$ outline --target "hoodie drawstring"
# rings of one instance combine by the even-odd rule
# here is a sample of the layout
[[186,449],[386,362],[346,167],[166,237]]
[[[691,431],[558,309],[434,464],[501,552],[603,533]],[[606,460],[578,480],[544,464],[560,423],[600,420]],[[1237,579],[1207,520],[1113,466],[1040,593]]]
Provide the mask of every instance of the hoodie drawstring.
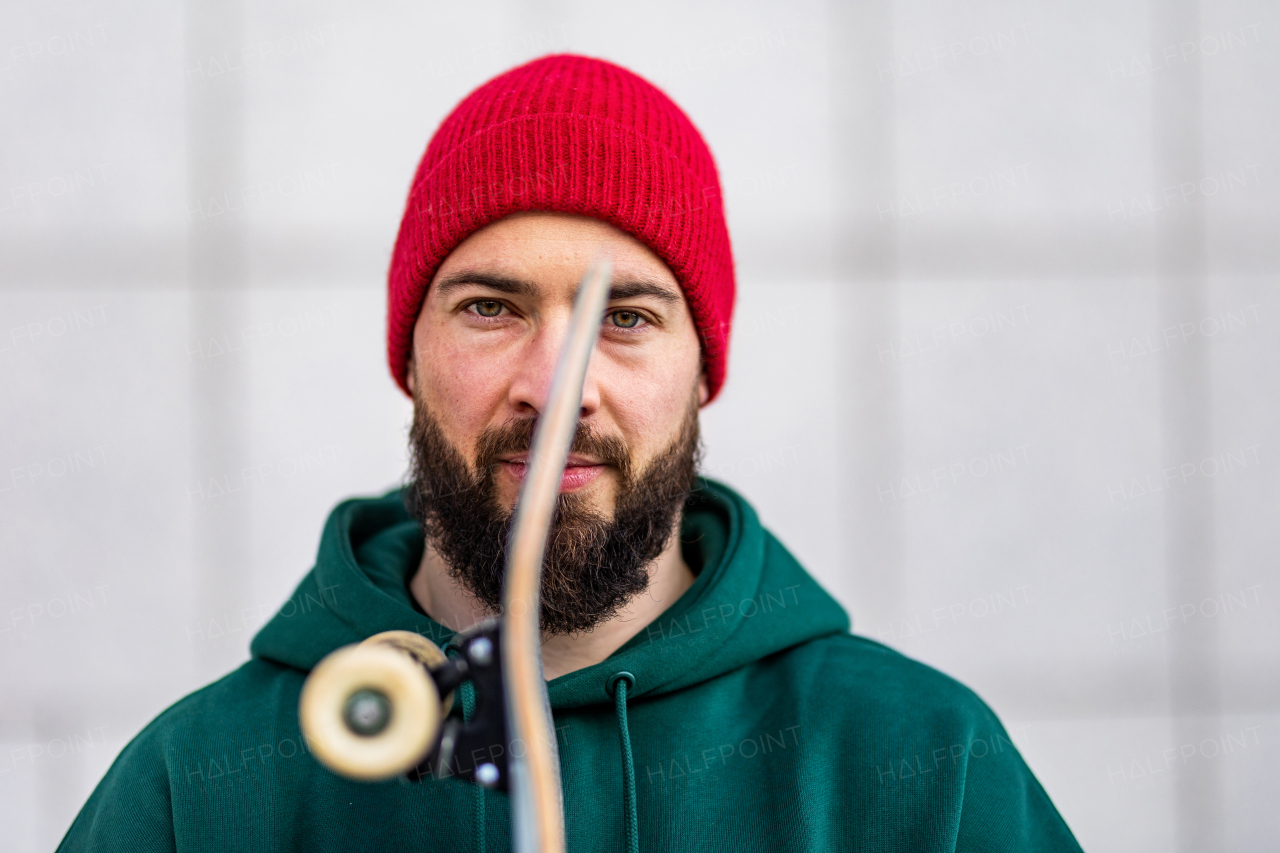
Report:
[[[473,786],[473,848],[474,853],[485,853],[486,838],[485,790],[479,783]],[[476,699],[474,685],[469,681],[464,681],[458,688],[459,697],[463,712],[464,722],[469,722],[475,710]],[[450,653],[450,657],[457,656]]]
[[[638,821],[634,767],[634,763],[628,725],[627,706],[628,691],[635,686],[635,676],[629,672],[621,671],[609,677],[606,688],[613,696],[619,731],[624,790],[624,815],[627,853],[639,853]],[[479,785],[474,785],[474,800],[473,849],[476,853],[486,853],[485,789]],[[464,719],[468,721],[475,710],[475,696],[473,684],[465,682],[458,688]]]
[[629,672],[621,671],[609,677],[606,688],[614,697],[616,718],[618,723],[623,771],[626,845],[627,853],[639,853],[638,823],[633,755],[629,733],[626,702],[629,688],[635,687],[635,677]]

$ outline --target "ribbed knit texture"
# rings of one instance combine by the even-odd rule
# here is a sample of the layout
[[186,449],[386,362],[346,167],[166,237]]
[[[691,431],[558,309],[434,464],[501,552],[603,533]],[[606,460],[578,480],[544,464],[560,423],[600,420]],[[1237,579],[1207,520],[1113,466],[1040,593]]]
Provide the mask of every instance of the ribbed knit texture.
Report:
[[394,378],[407,393],[406,375],[413,330],[429,282],[446,256],[472,232],[513,212],[534,210],[577,213],[607,221],[647,244],[670,268],[682,286],[700,335],[707,378],[713,399],[723,384],[735,289],[733,264],[716,168],[710,150],[690,120],[670,98],[639,76],[611,63],[574,55],[548,56],[502,74],[474,91],[445,119],[430,142],[415,175],[390,266],[388,296],[388,358]]

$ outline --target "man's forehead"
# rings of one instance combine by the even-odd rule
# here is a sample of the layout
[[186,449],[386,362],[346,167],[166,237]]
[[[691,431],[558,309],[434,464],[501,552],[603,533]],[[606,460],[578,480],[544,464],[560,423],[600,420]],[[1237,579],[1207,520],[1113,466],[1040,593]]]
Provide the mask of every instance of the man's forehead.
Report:
[[442,293],[460,284],[486,284],[511,295],[534,295],[526,285],[553,285],[559,290],[576,287],[579,278],[594,259],[606,256],[613,263],[615,283],[627,285],[618,290],[619,296],[683,297],[677,278],[666,262],[647,244],[615,225],[595,217],[571,213],[543,211],[523,211],[507,215],[476,230],[448,254],[437,271],[433,285],[451,283]]
[[647,245],[629,232],[607,221],[593,216],[557,211],[517,211],[487,223],[471,233],[453,252],[474,248],[490,251],[500,248],[506,252],[514,252],[521,256],[545,256],[586,259],[602,254],[617,255],[645,255],[655,262],[662,263]]

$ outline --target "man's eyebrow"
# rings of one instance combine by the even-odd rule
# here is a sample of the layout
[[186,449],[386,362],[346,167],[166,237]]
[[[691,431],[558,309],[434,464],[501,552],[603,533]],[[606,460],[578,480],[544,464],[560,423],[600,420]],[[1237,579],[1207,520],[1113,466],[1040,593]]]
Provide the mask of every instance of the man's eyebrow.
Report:
[[655,281],[640,279],[624,278],[614,280],[611,287],[609,301],[629,299],[644,296],[652,297],[667,303],[678,303],[681,299],[680,292]]
[[464,271],[449,275],[435,283],[436,291],[443,296],[451,291],[470,285],[477,285],[509,295],[535,296],[539,289],[532,283],[528,281],[492,273],[469,271]]
[[[436,282],[434,286],[440,295],[471,285],[476,285],[510,295],[536,296],[539,288],[529,281],[493,273],[474,271],[461,271],[450,275]],[[652,280],[633,278],[620,278],[612,283],[609,299],[613,301],[648,296],[669,304],[678,302],[682,299],[679,292],[664,284]]]

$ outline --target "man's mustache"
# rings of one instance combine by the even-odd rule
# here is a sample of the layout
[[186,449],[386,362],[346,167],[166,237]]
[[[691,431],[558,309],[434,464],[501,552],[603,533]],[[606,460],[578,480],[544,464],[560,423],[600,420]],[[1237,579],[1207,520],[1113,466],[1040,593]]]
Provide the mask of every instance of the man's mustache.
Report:
[[[490,474],[503,456],[530,453],[538,420],[534,417],[515,419],[501,425],[486,428],[477,440],[476,469],[483,474]],[[618,470],[625,482],[629,482],[632,474],[632,457],[626,442],[620,437],[601,434],[596,428],[581,421],[577,424],[569,453],[588,457]]]

